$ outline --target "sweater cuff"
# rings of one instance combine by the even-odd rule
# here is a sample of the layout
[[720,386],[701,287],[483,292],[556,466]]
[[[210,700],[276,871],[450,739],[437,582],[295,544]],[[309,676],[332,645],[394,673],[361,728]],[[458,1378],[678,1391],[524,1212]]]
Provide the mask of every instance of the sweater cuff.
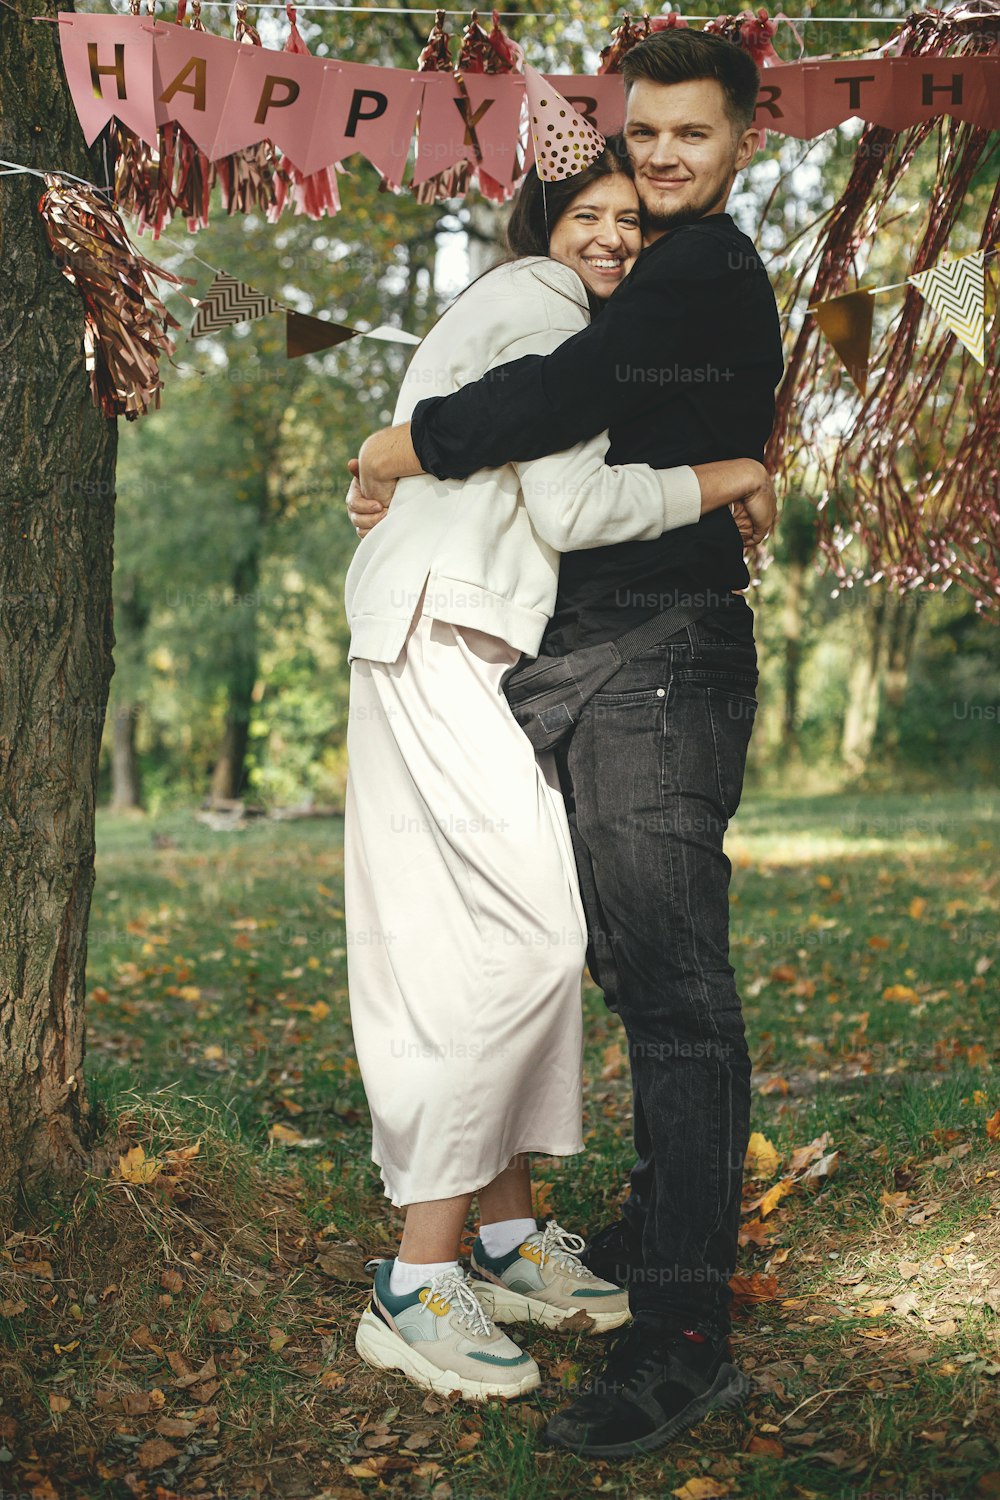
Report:
[[443,455],[428,429],[428,419],[445,398],[440,396],[425,398],[416,404],[410,418],[410,437],[414,450],[424,472],[431,474],[440,480],[455,477],[446,470]]
[[695,524],[700,520],[702,500],[700,485],[693,468],[684,466],[656,471],[664,503],[664,532]]

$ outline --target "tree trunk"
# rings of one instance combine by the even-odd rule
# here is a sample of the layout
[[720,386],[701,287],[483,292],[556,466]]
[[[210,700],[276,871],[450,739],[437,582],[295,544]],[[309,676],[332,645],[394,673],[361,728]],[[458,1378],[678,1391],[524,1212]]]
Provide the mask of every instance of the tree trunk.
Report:
[[258,671],[259,658],[256,599],[260,568],[259,530],[248,552],[235,566],[233,577],[235,619],[240,623],[232,633],[227,678],[227,705],[222,747],[213,772],[211,790],[213,800],[235,800],[243,794],[246,777],[246,760],[253,691]]
[[[898,711],[904,700],[919,627],[920,614],[916,599],[884,591],[873,603],[866,620],[868,640],[859,651],[850,677],[847,709],[845,713],[841,749],[846,769],[853,775],[861,774],[868,764],[875,741],[883,701],[892,711]],[[890,750],[895,746],[894,731],[890,730],[887,741]]]
[[115,591],[115,616],[118,638],[116,643],[119,673],[112,709],[111,742],[112,810],[118,812],[136,810],[142,807],[141,780],[136,749],[136,726],[141,704],[134,692],[128,692],[128,684],[140,682],[139,667],[143,653],[145,633],[151,612],[137,574],[131,573],[123,578],[116,570]]
[[841,752],[845,767],[851,775],[860,775],[868,764],[877,729],[885,662],[887,602],[884,596],[873,600],[865,617],[866,639],[860,643],[849,681],[847,706],[843,726]]
[[910,669],[914,655],[921,617],[920,596],[915,594],[893,597],[893,615],[887,653],[885,680],[885,701],[895,712],[902,708],[907,691]]
[[[78,292],[57,270],[36,207],[43,185],[38,177],[19,174],[0,177],[0,256],[6,272],[0,328],[5,374],[0,386],[0,596],[0,1048],[0,1218],[10,1213],[19,1195],[59,1190],[79,1181],[91,1136],[83,1079],[86,942],[94,872],[94,820],[100,740],[113,664],[111,582],[117,428],[92,403],[82,346],[83,304]],[[60,168],[101,183],[107,174],[98,151],[87,153],[58,60],[56,25],[29,22],[4,5],[0,10],[0,156],[39,169]]]
[[782,737],[782,746],[786,756],[798,750],[797,723],[803,647],[804,614],[803,605],[806,586],[806,566],[801,562],[792,562],[786,568],[786,586],[782,618],[784,639]]
[[112,720],[111,770],[112,774],[111,810],[117,812],[133,811],[142,808],[141,783],[135,744],[135,730],[140,704],[120,701],[115,704]]

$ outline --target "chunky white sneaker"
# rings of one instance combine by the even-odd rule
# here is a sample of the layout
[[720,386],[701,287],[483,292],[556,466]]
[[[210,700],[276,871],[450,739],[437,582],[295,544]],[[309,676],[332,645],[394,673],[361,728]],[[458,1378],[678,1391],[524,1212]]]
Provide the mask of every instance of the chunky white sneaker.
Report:
[[517,1398],[537,1388],[541,1376],[534,1360],[496,1327],[479,1302],[464,1268],[456,1267],[436,1274],[410,1294],[396,1295],[390,1291],[391,1260],[383,1260],[376,1269],[371,1302],[360,1319],[354,1343],[362,1359],[373,1368],[399,1371],[418,1386],[443,1394],[457,1392],[466,1399],[477,1401],[492,1396]]
[[487,1254],[480,1238],[476,1239],[471,1256],[473,1286],[483,1308],[496,1322],[531,1321],[550,1329],[558,1327],[583,1309],[593,1321],[597,1332],[622,1326],[630,1317],[627,1290],[595,1276],[578,1258],[586,1243],[583,1237],[567,1232],[551,1219],[543,1230],[535,1231],[506,1256],[494,1258]]

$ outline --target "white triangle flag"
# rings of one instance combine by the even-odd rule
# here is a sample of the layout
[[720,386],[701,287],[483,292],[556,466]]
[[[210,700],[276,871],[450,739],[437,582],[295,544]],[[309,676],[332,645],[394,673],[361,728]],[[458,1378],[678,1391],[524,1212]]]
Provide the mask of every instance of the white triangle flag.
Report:
[[912,274],[908,278],[978,363],[985,365],[985,251],[981,249],[952,261],[945,261],[923,272]]

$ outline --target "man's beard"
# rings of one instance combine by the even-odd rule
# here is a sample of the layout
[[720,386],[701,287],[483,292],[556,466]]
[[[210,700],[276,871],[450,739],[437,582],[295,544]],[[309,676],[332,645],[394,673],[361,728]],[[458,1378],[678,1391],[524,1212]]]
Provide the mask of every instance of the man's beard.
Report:
[[722,197],[725,185],[725,177],[698,200],[687,204],[682,204],[675,208],[662,208],[655,211],[642,199],[643,218],[646,231],[661,233],[669,229],[697,221],[713,210]]
[[672,228],[685,224],[694,222],[704,216],[703,210],[696,206],[678,208],[672,212],[664,213],[656,213],[645,207],[644,212],[644,220],[647,231],[654,231],[660,233]]

